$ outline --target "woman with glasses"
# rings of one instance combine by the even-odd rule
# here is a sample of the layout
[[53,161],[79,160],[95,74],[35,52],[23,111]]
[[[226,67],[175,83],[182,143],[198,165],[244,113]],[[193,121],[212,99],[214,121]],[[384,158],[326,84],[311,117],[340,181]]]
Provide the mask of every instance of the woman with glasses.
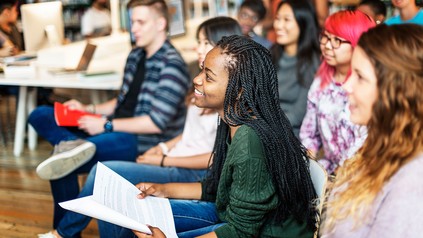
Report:
[[347,99],[346,93],[341,86],[346,80],[350,72],[350,65],[353,49],[356,45],[361,34],[370,28],[375,26],[375,22],[365,14],[359,11],[340,11],[328,17],[325,23],[325,27],[320,36],[320,48],[322,52],[323,60],[308,94],[307,111],[300,130],[300,138],[302,142],[308,149],[311,154],[315,156],[322,148],[323,156],[319,161],[330,174],[334,173],[338,166],[342,165],[343,161],[351,156],[361,145],[366,135],[366,129],[353,124],[349,121],[348,112],[346,109]]
[[320,63],[320,51],[318,39],[319,29],[317,22],[317,18],[313,7],[309,0],[287,0],[279,4],[277,10],[274,22],[274,28],[277,36],[276,43],[271,47],[272,60],[277,70],[278,81],[279,85],[279,98],[280,106],[288,118],[294,130],[294,134],[298,137],[302,121],[306,112],[307,100],[307,94]]

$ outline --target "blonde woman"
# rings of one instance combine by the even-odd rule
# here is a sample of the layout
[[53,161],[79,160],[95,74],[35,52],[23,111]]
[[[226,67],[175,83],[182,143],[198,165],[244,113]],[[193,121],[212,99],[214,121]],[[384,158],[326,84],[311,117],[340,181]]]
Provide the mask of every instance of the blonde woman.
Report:
[[423,233],[422,222],[423,224],[423,181],[421,177],[423,170],[423,100],[423,70],[423,27],[411,24],[389,26],[381,25],[363,34],[354,51],[352,59],[352,73],[344,88],[348,93],[352,122],[368,126],[368,136],[363,146],[358,152],[355,158],[348,161],[340,169],[329,200],[322,231],[324,238],[340,237],[344,238],[401,237],[421,237]]

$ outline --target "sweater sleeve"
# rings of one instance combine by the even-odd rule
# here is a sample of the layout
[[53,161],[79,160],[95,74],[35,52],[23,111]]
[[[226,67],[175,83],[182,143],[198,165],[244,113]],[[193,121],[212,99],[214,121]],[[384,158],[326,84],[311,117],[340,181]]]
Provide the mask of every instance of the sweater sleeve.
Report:
[[416,159],[408,164],[404,170],[399,172],[395,177],[391,179],[392,187],[384,198],[376,214],[374,222],[367,237],[372,238],[377,238],[382,237],[386,238],[403,237],[421,237],[423,233],[423,205],[422,201],[423,195],[423,184],[421,176],[423,165],[423,154],[420,159]]
[[[226,174],[230,174],[229,178],[224,181],[227,184],[219,186],[218,197],[216,203],[217,209],[221,211],[220,218],[228,223],[215,230],[218,237],[257,237],[266,220],[266,215],[276,208],[278,200],[272,180],[266,166],[264,152],[260,141],[255,133],[251,133],[252,129],[249,132],[243,131],[244,135],[240,135],[241,140],[233,141],[233,145],[230,146],[236,149],[229,150],[226,163],[231,164],[223,169],[221,180]],[[229,192],[223,189],[229,187]],[[226,192],[227,196],[220,196]]]

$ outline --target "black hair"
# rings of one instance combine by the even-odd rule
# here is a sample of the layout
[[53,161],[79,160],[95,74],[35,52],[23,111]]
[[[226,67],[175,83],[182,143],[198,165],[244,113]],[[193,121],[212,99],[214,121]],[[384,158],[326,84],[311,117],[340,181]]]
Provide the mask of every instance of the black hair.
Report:
[[387,9],[385,3],[380,0],[363,0],[359,3],[359,7],[361,5],[366,5],[370,6],[370,7],[375,14],[376,15],[383,14],[381,15],[386,16],[387,12]]
[[246,0],[240,5],[239,9],[244,8],[248,8],[257,14],[258,16],[259,21],[263,20],[266,14],[266,8],[264,5],[262,0]]
[[276,190],[279,201],[278,206],[271,215],[276,223],[282,222],[291,216],[300,222],[306,221],[309,226],[315,228],[318,213],[313,202],[317,197],[311,180],[309,168],[309,156],[306,149],[294,134],[290,123],[280,107],[278,95],[278,81],[276,71],[271,60],[270,52],[259,44],[243,36],[224,37],[216,44],[227,58],[227,63],[226,67],[229,77],[224,103],[224,117],[220,122],[213,151],[213,162],[205,179],[206,193],[211,194],[216,194],[222,169],[225,162],[227,150],[227,142],[230,138],[229,134],[230,130],[229,126],[247,125],[255,131],[259,137],[263,147],[266,158],[266,164]]
[[230,17],[220,16],[222,17],[217,17],[209,19],[203,22],[198,26],[196,34],[197,39],[201,30],[204,30],[205,35],[209,42],[214,46],[223,36],[236,35],[242,35],[242,31],[241,28],[236,20]]
[[[299,27],[300,31],[297,50],[297,79],[301,85],[308,88],[311,84],[315,76],[315,73],[319,64],[313,62],[320,58],[320,46],[318,38],[320,31],[315,10],[310,0],[285,0],[278,5],[277,9],[278,11],[282,5],[287,4],[292,8],[295,19]],[[278,61],[282,56],[285,48],[277,43],[272,46],[270,50],[272,54],[272,60],[276,68],[278,68]]]
[[18,0],[1,0],[0,3],[0,15],[5,9],[9,9],[16,5],[18,2]]

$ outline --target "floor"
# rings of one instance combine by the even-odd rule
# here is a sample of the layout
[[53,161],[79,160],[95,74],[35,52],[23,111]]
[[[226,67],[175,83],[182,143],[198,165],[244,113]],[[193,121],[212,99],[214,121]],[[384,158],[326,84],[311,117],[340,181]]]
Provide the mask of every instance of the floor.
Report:
[[[50,189],[49,182],[41,179],[35,174],[35,169],[38,164],[50,155],[53,147],[40,138],[36,151],[29,151],[26,146],[21,156],[17,157],[13,157],[13,145],[14,123],[15,116],[14,110],[10,110],[10,115],[7,115],[7,109],[6,105],[11,109],[15,109],[15,99],[12,97],[8,98],[0,97],[0,104],[1,136],[0,139],[0,225],[1,237],[15,238],[26,237],[37,237],[37,234],[46,232],[52,229],[52,218],[53,214],[52,199]],[[83,233],[83,237],[89,238],[98,237],[96,222],[94,220]]]

